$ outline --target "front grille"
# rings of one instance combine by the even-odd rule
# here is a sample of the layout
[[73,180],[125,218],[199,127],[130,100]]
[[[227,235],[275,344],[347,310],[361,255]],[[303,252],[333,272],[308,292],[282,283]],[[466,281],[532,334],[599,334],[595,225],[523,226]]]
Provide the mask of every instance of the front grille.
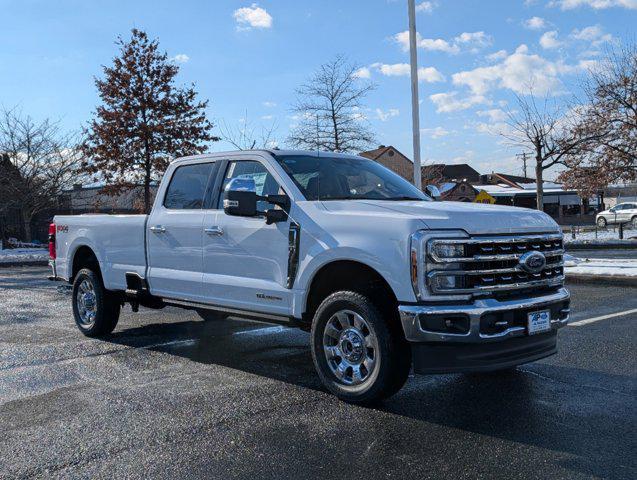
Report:
[[[543,289],[560,285],[564,283],[563,251],[563,241],[560,233],[551,235],[517,236],[460,239],[447,240],[441,239],[432,239],[428,245],[428,267],[427,283],[432,292],[440,294],[474,294],[532,289]],[[435,244],[462,244],[465,252],[463,258],[439,258],[435,253]],[[537,271],[525,268],[519,260],[530,252],[542,252],[547,263]],[[440,276],[446,277],[442,286]]]

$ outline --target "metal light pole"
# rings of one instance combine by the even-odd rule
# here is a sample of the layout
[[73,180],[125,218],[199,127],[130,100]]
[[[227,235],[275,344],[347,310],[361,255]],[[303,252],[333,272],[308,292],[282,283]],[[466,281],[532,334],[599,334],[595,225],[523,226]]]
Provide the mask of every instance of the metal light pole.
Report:
[[412,117],[414,168],[414,184],[418,189],[422,189],[421,180],[420,134],[419,117],[418,73],[417,58],[416,30],[415,13],[415,0],[408,0],[409,30],[410,57],[411,77]]

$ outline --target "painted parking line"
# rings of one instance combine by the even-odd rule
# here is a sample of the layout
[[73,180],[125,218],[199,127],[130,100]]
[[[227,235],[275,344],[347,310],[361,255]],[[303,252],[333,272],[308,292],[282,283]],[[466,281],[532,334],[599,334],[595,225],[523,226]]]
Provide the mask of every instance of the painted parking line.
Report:
[[600,316],[581,320],[567,324],[570,326],[581,326],[612,318],[629,315],[630,314],[637,313],[637,309],[633,309]]

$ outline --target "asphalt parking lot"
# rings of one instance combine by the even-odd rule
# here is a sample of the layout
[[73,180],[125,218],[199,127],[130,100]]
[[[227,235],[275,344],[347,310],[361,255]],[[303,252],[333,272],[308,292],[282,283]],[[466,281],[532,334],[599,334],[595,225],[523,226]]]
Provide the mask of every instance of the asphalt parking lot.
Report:
[[572,285],[574,322],[593,320],[561,330],[559,354],[505,375],[453,375],[412,377],[400,393],[375,409],[346,405],[323,391],[314,372],[308,347],[308,333],[249,321],[202,322],[194,313],[173,309],[132,314],[127,307],[114,334],[107,340],[84,339],[73,324],[69,296],[44,279],[46,268],[0,268],[0,478],[300,478],[637,478],[637,354],[637,288],[597,285]]

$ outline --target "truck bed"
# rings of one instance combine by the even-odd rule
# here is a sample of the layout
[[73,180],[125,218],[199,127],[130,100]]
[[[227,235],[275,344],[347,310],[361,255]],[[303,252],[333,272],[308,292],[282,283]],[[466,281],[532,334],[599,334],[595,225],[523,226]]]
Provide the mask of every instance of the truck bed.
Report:
[[126,289],[125,272],[137,272],[140,276],[145,277],[146,267],[145,232],[148,215],[116,215],[88,214],[86,215],[57,216],[53,219],[56,226],[57,252],[57,275],[62,278],[67,279],[72,275],[73,267],[72,263],[74,255],[81,246],[87,246],[92,249],[100,264],[105,287],[110,290]]

